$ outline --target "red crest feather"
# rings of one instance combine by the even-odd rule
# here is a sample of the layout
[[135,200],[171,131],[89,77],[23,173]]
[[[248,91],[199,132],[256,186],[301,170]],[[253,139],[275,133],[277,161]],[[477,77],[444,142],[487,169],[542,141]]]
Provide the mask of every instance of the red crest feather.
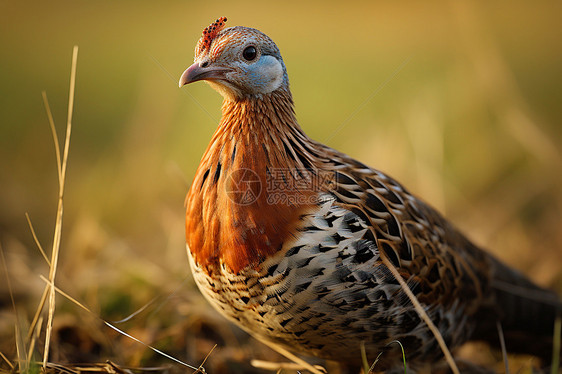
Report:
[[223,28],[227,20],[227,17],[221,17],[204,29],[201,39],[198,44],[198,54],[210,47],[212,41],[216,36]]

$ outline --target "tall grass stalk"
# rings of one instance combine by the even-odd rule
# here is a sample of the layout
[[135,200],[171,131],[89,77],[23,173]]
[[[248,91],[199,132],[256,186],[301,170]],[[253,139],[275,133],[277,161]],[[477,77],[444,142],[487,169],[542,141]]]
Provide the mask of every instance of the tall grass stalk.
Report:
[[453,374],[460,374],[460,372],[451,353],[438,329],[429,317],[414,294],[412,292],[396,268],[386,256],[380,255],[383,262],[391,272],[400,285],[403,290],[412,303],[419,316],[426,324],[436,339],[438,343]]
[[46,104],[46,108],[53,137],[57,159],[57,165],[59,180],[59,186],[58,203],[50,264],[49,275],[49,281],[46,287],[49,304],[47,324],[46,328],[45,347],[43,357],[43,369],[45,369],[48,359],[55,307],[55,296],[56,294],[54,284],[56,276],[60,247],[63,217],[63,202],[66,172],[68,157],[72,124],[72,119],[74,104],[74,97],[76,78],[76,72],[78,52],[78,46],[73,47],[70,83],[66,132],[62,161],[60,154],[60,149],[57,138],[55,126],[47,100],[45,92],[43,92],[43,97]]

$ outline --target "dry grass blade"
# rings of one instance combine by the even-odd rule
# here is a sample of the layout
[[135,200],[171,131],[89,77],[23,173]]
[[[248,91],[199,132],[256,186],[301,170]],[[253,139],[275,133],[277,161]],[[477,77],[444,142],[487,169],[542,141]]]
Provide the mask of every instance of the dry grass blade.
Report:
[[[27,358],[28,362],[31,362],[37,340],[39,339],[41,333],[41,329],[43,321],[43,317],[39,318],[38,323],[34,326],[37,326],[33,329],[30,328],[28,336],[31,335],[31,340],[26,340],[29,344],[28,354]],[[32,333],[35,332],[35,334]]]
[[61,161],[60,147],[57,134],[53,116],[48,100],[46,92],[42,90],[42,95],[45,108],[47,114],[52,136],[55,149],[55,152],[57,168],[59,183],[60,184],[62,180],[61,167],[62,162]]
[[7,363],[11,370],[12,371],[14,370],[14,366],[8,358],[1,352],[0,353],[0,357]]
[[25,345],[23,340],[21,336],[20,328],[17,322],[15,326],[16,348],[16,352],[18,360],[18,369],[19,373],[29,373],[30,363],[27,359],[27,353]]
[[[287,370],[300,372],[303,368],[302,366],[296,363],[292,362],[273,362],[261,360],[251,360],[251,365],[256,368],[258,368],[270,371],[274,371],[279,372],[283,370]],[[320,370],[323,370],[323,367],[319,366],[314,366]]]
[[200,373],[198,372],[205,373],[205,370],[203,366],[206,362],[210,356],[217,346],[217,344],[215,344],[212,348],[207,354],[200,365],[197,369],[193,374]]
[[[386,347],[390,346],[392,344],[398,344],[402,352],[403,365],[404,369],[404,373],[407,374],[407,366],[405,352],[403,345],[397,340],[393,340],[386,345]],[[371,366],[364,369],[367,374],[373,373],[374,369],[380,358],[383,355],[384,351],[381,351],[378,355],[375,360]]]
[[[136,342],[143,345],[148,348],[157,353],[173,361],[189,368],[196,371],[194,373],[204,372],[203,366],[195,367],[184,362],[158,349],[153,347],[137,338],[114,326],[106,321],[103,321],[105,325]],[[208,354],[205,360],[207,360]]]
[[[159,354],[173,361],[198,372],[204,372],[202,364],[198,367],[193,366],[186,363],[162,351],[155,348],[133,336],[114,326],[110,323],[104,320],[94,313],[91,310],[74,298],[51,283],[48,279],[41,275],[40,274],[40,278],[47,283],[48,286],[53,288],[57,292],[78,306],[85,311],[89,313],[102,321],[105,325],[123,335],[131,339]],[[211,350],[203,362],[205,362],[212,351]]]
[[33,319],[31,323],[26,342],[29,342],[32,338],[33,332],[38,324],[39,321],[45,304],[47,299],[47,296],[49,292],[49,288],[47,285],[44,290],[38,306]]
[[426,324],[436,339],[442,351],[449,366],[454,374],[461,374],[441,334],[433,322],[429,317],[421,305],[416,297],[412,292],[394,265],[389,260],[386,256],[381,256],[383,262],[391,272],[400,285],[403,290],[412,303],[417,312],[420,317]]
[[[15,334],[16,348],[19,365],[19,372],[27,372],[29,365],[29,361],[23,359],[27,357],[25,345],[22,338],[20,328],[20,322],[18,314],[16,309],[15,302],[12,289],[11,282],[8,271],[7,263],[4,255],[4,251],[2,246],[0,242],[0,255],[2,262],[2,266],[4,270],[6,277],[6,282],[10,296],[12,307],[16,316]],[[2,356],[10,365],[13,368],[11,364],[3,354]]]
[[113,324],[120,324],[128,321],[135,317],[144,311],[149,307],[154,304],[157,299],[158,301],[158,297],[155,297],[147,303],[131,314],[124,318],[120,320],[116,321],[112,321]]
[[324,374],[326,373],[325,369],[321,370],[302,359],[293,354],[280,346],[272,342],[268,341],[264,339],[263,340],[256,337],[259,341],[291,360],[298,365],[314,374]]
[[498,320],[496,323],[496,325],[500,342],[501,350],[506,374],[509,374],[509,365],[507,355],[507,351],[505,343],[505,337],[504,339],[503,329],[500,321]]
[[362,340],[360,345],[361,351],[361,355],[362,365],[364,373],[369,373],[369,367],[368,360],[366,352],[364,340],[363,342]]
[[106,374],[120,374],[149,373],[151,372],[164,374],[169,372],[168,367],[131,368],[119,365],[110,361],[106,361],[105,363],[93,363],[67,364],[47,363],[47,369],[44,374],[87,374],[91,373]]
[[[56,275],[62,231],[63,205],[64,188],[70,141],[72,117],[74,102],[74,97],[76,78],[76,72],[78,52],[78,46],[74,46],[73,50],[70,83],[68,109],[66,132],[62,162],[59,155],[57,159],[59,171],[59,189],[58,204],[51,257],[51,264],[49,274],[49,285],[50,285],[48,298],[49,302],[49,309],[46,329],[45,348],[43,358],[43,368],[45,369],[49,353],[49,348],[55,308],[55,292],[54,283]],[[58,149],[58,143],[55,139],[56,148]],[[51,109],[47,109],[48,114]],[[49,117],[51,122],[52,116]],[[56,133],[54,137],[56,140]]]
[[26,211],[25,215],[30,229],[36,245],[49,266],[50,266],[50,261],[47,256],[42,247],[38,239],[32,224],[29,216],[27,212]]

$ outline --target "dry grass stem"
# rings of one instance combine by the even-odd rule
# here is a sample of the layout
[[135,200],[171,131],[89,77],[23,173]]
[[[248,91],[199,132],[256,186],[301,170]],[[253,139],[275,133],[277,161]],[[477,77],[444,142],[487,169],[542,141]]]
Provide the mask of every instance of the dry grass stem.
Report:
[[363,370],[365,373],[369,373],[369,367],[368,360],[365,347],[364,341],[361,341],[360,347]]
[[[35,329],[31,329],[31,327],[29,331],[28,336],[31,335],[31,340],[26,340],[26,343],[29,343],[28,356],[27,358],[28,362],[31,362],[33,353],[35,348],[36,342],[39,339],[43,322],[43,317],[40,317],[37,324]],[[35,332],[35,334],[32,333]]]
[[[84,305],[74,298],[56,286],[51,283],[48,279],[41,275],[39,277],[57,292],[78,306],[85,311],[99,319],[107,326],[112,329],[136,342],[169,359],[184,366],[196,371],[202,371],[202,364],[198,367],[193,366],[186,363],[162,351],[155,348],[135,337],[114,326],[110,323],[104,320]],[[205,361],[208,357],[208,354],[205,359]]]
[[43,291],[40,301],[37,308],[33,319],[30,325],[30,329],[29,329],[27,337],[26,342],[29,342],[32,338],[33,332],[35,328],[40,320],[43,309],[46,302],[48,293],[49,293],[49,289],[47,285]]
[[[165,357],[173,361],[191,369],[196,371],[195,373],[203,371],[203,367],[200,365],[199,367],[195,367],[180,360],[156,348],[155,348],[148,344],[135,337],[116,327],[104,320],[103,321],[104,324],[117,332],[140,344]],[[205,360],[209,357],[207,356]]]
[[[397,340],[393,340],[385,346],[389,346],[394,343],[398,344],[400,346],[402,353],[403,363],[404,369],[404,373],[407,374],[407,369],[406,358],[404,348],[402,344]],[[374,369],[380,358],[384,352],[384,350],[380,352],[371,366],[365,368],[365,372],[369,374],[372,373]]]
[[314,374],[326,374],[326,369],[322,368],[320,370],[318,366],[314,366],[302,359],[293,354],[282,347],[272,342],[268,341],[264,339],[263,340],[256,337],[259,341],[286,357],[303,368],[309,371]]
[[[273,362],[261,360],[251,360],[251,364],[253,367],[271,371],[289,370],[296,371],[300,371],[304,369],[301,365],[293,362]],[[319,370],[324,370],[322,366],[314,365]]]
[[[43,374],[86,374],[90,373],[113,374],[124,374],[147,373],[151,372],[158,373],[165,373],[169,372],[169,367],[164,366],[160,367],[136,368],[121,366],[107,360],[105,363],[95,363],[65,364],[60,364],[49,362]],[[33,362],[33,364],[41,364],[39,363]]]
[[15,367],[14,366],[2,352],[0,350],[0,357],[7,363],[11,370],[12,371],[13,371]]
[[38,239],[35,231],[32,224],[29,216],[27,212],[26,211],[25,215],[34,240],[40,252],[47,263],[49,267],[50,265],[50,261],[44,250],[41,245]]
[[28,373],[29,371],[30,362],[27,359],[27,351],[21,333],[19,323],[15,323],[15,330],[16,352],[18,360],[18,369],[19,373]]
[[[21,359],[23,352],[25,352],[25,346],[21,340],[19,328],[19,317],[16,309],[15,302],[12,289],[10,277],[8,271],[7,263],[4,255],[4,251],[2,246],[0,242],[0,256],[2,261],[2,265],[4,272],[6,276],[6,282],[8,289],[13,310],[16,316],[15,335],[17,356],[20,363],[20,372],[22,368],[22,362]],[[2,356],[12,369],[15,368],[6,357],[2,353]],[[24,361],[23,365],[25,365]]]
[[423,319],[436,339],[442,351],[449,366],[454,374],[461,374],[441,334],[433,322],[429,317],[421,305],[416,297],[412,292],[398,271],[385,255],[381,256],[383,262],[391,272],[412,303],[421,319]]
[[156,296],[158,297],[155,297],[147,303],[139,308],[135,311],[129,315],[122,319],[117,321],[112,321],[113,324],[117,324],[124,323],[130,320],[138,315],[144,311],[150,306],[155,303],[155,302],[160,297]]
[[61,161],[60,147],[57,134],[53,116],[48,100],[46,92],[42,90],[42,96],[44,105],[48,119],[51,132],[55,149],[56,162],[59,182],[59,186],[62,180],[61,167],[62,162]]
[[503,329],[500,320],[496,321],[496,325],[500,342],[501,350],[506,374],[509,374],[509,364],[507,355],[507,351],[505,343],[505,337],[504,339]]
[[195,374],[199,372],[205,373],[205,371],[204,367],[203,367],[207,360],[210,356],[217,346],[217,344],[215,344],[212,348],[207,354],[200,365],[197,369],[193,374]]
[[[61,240],[63,211],[63,201],[66,171],[70,141],[72,117],[73,112],[77,62],[78,52],[78,46],[74,46],[72,58],[69,96],[66,134],[62,162],[59,155],[57,158],[59,173],[59,189],[58,204],[51,257],[51,262],[49,274],[49,283],[50,287],[48,296],[49,304],[48,317],[46,329],[45,346],[43,358],[43,368],[45,369],[48,358],[49,352],[50,341],[52,330],[55,307],[55,292],[54,283],[56,275]],[[49,116],[50,109],[47,102],[47,112]],[[54,126],[51,115],[50,117],[51,126]],[[54,141],[57,149],[58,141]],[[53,138],[56,139],[56,133]],[[44,95],[45,100],[47,95]]]
[[64,364],[48,363],[45,374],[84,374],[91,373],[114,374],[123,374],[146,373],[152,372],[159,373],[166,373],[169,371],[169,367],[161,366],[163,367],[135,368],[118,365],[110,361],[106,361],[105,363],[97,363],[87,364],[83,363],[79,364]]

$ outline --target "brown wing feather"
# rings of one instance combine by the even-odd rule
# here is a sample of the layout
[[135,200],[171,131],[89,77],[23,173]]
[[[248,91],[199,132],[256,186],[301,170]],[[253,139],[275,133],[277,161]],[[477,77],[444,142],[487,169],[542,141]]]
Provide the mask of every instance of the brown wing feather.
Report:
[[[412,291],[423,304],[440,304],[445,307],[451,305],[461,297],[467,304],[466,313],[473,314],[485,302],[484,298],[490,296],[489,292],[491,273],[488,255],[474,245],[456,228],[431,207],[410,193],[394,179],[330,148],[324,147],[324,151],[329,154],[330,166],[335,169],[337,185],[332,193],[337,197],[340,205],[354,212],[369,223],[373,240],[397,268],[405,279],[415,285]],[[348,165],[345,167],[337,167],[337,165]]]

